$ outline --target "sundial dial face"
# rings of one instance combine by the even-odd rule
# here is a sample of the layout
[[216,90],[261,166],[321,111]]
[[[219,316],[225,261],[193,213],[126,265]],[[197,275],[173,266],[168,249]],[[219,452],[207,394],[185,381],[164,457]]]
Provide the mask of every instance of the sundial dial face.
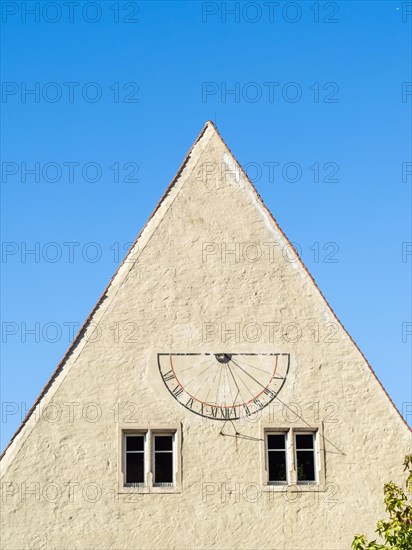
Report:
[[158,353],[158,360],[159,371],[166,386],[173,397],[187,409],[194,413],[210,419],[223,421],[234,420],[253,414],[262,409],[273,401],[285,382],[290,364],[290,355],[283,353]]

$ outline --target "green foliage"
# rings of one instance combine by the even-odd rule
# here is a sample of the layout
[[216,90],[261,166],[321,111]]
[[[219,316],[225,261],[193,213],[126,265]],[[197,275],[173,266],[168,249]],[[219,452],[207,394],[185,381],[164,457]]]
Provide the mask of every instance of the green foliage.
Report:
[[[403,490],[392,482],[384,484],[384,500],[389,517],[389,520],[382,520],[378,521],[376,531],[384,541],[384,545],[374,540],[369,543],[364,535],[356,535],[352,543],[353,550],[412,550],[412,505]],[[406,482],[406,488],[407,492],[412,492],[412,455],[406,455],[404,463],[404,471],[408,470],[409,472]]]

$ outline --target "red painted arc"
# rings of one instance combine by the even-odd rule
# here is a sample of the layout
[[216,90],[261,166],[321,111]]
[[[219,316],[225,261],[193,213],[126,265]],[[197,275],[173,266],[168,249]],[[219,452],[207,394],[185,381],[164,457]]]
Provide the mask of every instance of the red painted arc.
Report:
[[[231,408],[235,408],[240,407],[252,402],[265,392],[265,391],[269,386],[274,378],[277,370],[278,364],[278,355],[276,355],[276,361],[274,370],[271,378],[269,382],[265,388],[258,394],[250,400],[243,403],[238,404],[234,404],[230,406],[217,406],[220,408],[224,408],[226,409]],[[181,382],[178,378],[173,365],[172,360],[172,355],[170,355],[170,365],[173,372],[174,376],[180,387],[182,387],[185,392],[193,399],[198,402],[204,405],[212,407],[216,407],[216,404],[207,403],[202,401],[198,399],[194,396],[189,393]]]

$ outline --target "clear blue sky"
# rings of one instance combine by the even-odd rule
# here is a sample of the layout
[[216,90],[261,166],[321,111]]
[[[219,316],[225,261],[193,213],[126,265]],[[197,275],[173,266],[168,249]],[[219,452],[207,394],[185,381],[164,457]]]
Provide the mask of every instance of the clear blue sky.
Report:
[[[411,337],[402,339],[402,323],[411,323],[411,255],[402,258],[402,243],[411,242],[411,176],[402,179],[402,163],[410,162],[410,117],[412,97],[401,83],[411,81],[410,66],[411,20],[406,2],[312,2],[268,4],[226,2],[226,9],[238,9],[237,16],[224,12],[224,2],[110,2],[90,3],[56,12],[55,3],[39,2],[38,15],[26,14],[20,2],[3,2],[2,65],[2,230],[2,402],[19,404],[19,414],[6,415],[3,407],[1,442],[2,449],[20,423],[20,408],[30,407],[70,344],[69,323],[82,323],[118,266],[117,248],[122,259],[127,244],[135,239],[204,123],[212,118],[241,164],[255,163],[261,171],[260,179],[250,164],[250,174],[260,194],[290,239],[301,246],[303,260],[344,325],[361,348],[398,408],[406,414],[406,403],[411,402]],[[327,242],[339,247],[332,264],[324,261],[333,248],[323,249]],[[40,340],[25,331],[39,324]],[[37,255],[24,254],[37,243]],[[37,165],[40,175],[24,173]],[[274,168],[274,179],[268,170],[271,162]],[[226,92],[238,88],[238,96]],[[314,257],[319,242],[319,261]],[[102,257],[92,261],[97,251]]]

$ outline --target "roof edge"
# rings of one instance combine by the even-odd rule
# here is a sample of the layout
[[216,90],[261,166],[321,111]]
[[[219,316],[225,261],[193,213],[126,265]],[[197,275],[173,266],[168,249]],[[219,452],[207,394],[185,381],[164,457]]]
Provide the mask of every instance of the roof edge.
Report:
[[8,443],[0,456],[0,461],[5,457],[6,453],[22,430],[45,395],[48,391],[59,374],[70,355],[77,345],[80,338],[87,325],[103,301],[107,293],[118,273],[125,263],[130,253],[137,243],[144,231],[179,178],[182,173],[184,168],[188,161],[194,148],[201,139],[209,127],[213,128],[222,143],[239,167],[243,175],[253,190],[261,205],[287,242],[295,252],[299,263],[311,280],[330,311],[358,351],[391,404],[406,427],[412,432],[412,428],[407,423],[377,376],[372,367],[359,347],[340,320],[322,292],[301,258],[273,215],[266,206],[262,198],[237,159],[225,142],[222,137],[213,121],[208,120],[187,153],[175,175],[163,194],[136,238],[128,250],[106,287],[82,325],[64,355],[37,398]]
[[412,428],[408,424],[391,398],[376,374],[371,365],[358,345],[345,327],[343,323],[339,318],[318,286],[314,278],[299,255],[291,242],[281,228],[279,224],[271,212],[265,204],[261,196],[235,156],[226,143],[219,132],[216,126],[212,121],[209,121],[205,124],[213,127],[222,143],[239,167],[244,177],[251,187],[260,203],[288,244],[295,253],[299,263],[311,280],[330,311],[350,340],[354,345],[369,368],[371,373],[376,380],[386,396],[393,408],[409,431],[412,432]]
[[153,218],[181,175],[189,159],[194,148],[204,135],[208,127],[212,126],[217,133],[217,128],[211,121],[207,121],[205,125],[190,148],[175,175],[161,197],[141,230],[129,248],[123,259],[93,307],[91,311],[79,329],[74,339],[70,344],[63,357],[42,389],[40,393],[6,446],[0,456],[0,461],[3,459],[15,440],[29,420],[35,410],[51,387],[57,377],[60,373],[64,365],[81,338],[83,332],[91,319],[102,303],[117,275],[125,263],[130,253],[136,245],[149,223]]

